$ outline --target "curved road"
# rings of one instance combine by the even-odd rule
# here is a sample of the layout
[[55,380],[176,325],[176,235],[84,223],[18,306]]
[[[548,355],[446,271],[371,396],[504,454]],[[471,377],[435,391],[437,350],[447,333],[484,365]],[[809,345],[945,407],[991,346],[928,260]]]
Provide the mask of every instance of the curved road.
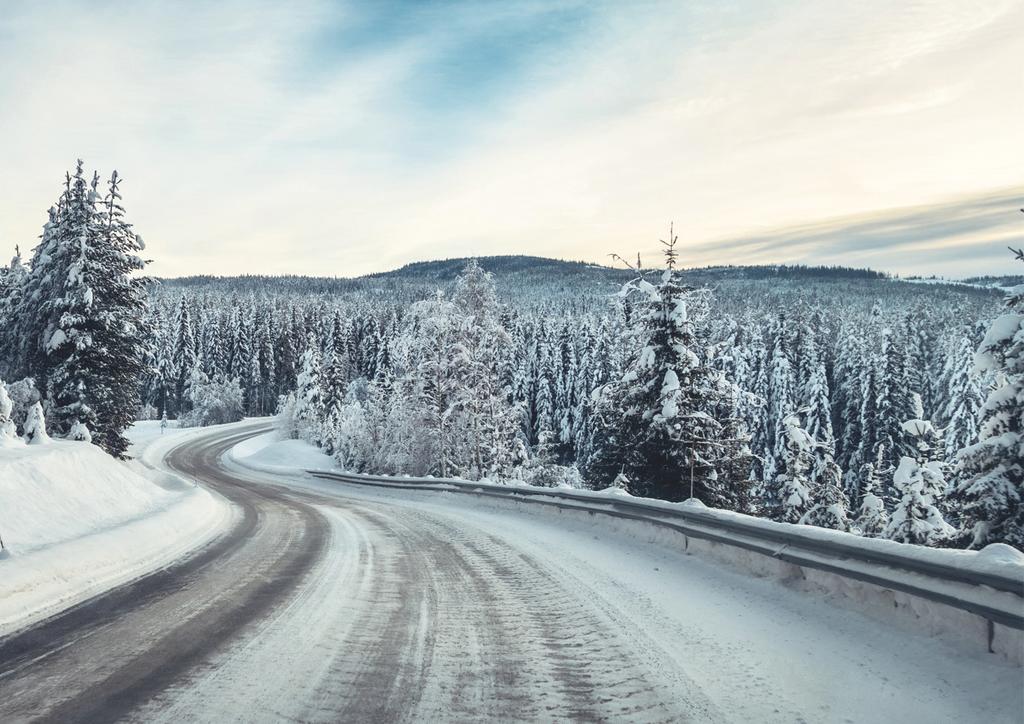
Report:
[[601,518],[586,521],[449,494],[361,489],[297,476],[281,477],[235,469],[220,460],[224,451],[261,428],[211,434],[181,445],[168,456],[168,465],[202,481],[241,509],[236,526],[190,558],[84,603],[0,643],[0,721],[433,721],[526,720],[725,721],[1014,721],[1024,712],[1019,686],[1020,669],[907,633],[768,581],[725,570],[676,550],[668,540],[645,541]]

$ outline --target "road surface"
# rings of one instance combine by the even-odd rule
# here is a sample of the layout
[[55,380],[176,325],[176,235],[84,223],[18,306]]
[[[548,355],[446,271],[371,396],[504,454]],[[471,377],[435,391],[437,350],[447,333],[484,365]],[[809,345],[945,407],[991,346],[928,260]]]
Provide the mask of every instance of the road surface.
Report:
[[222,453],[259,428],[203,436],[172,451],[167,464],[222,494],[242,511],[234,528],[187,559],[0,641],[0,721],[252,722],[257,721],[879,721],[1019,721],[1024,713],[1019,668],[891,627],[805,594],[685,555],[667,541],[646,541],[601,519],[572,521],[556,514],[451,494],[370,489],[294,476],[247,472],[222,462]]

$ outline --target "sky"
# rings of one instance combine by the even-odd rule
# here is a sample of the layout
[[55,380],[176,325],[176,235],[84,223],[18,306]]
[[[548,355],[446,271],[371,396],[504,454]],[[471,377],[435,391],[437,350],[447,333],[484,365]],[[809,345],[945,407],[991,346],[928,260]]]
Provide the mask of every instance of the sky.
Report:
[[671,221],[680,239],[683,264],[824,263],[954,277],[1014,272],[1007,244],[1024,245],[1024,33],[1024,0],[822,0],[473,2],[200,1],[66,2],[0,0],[0,254],[33,247],[67,170],[80,158],[104,175],[117,168],[129,217],[145,239],[154,275],[267,273],[354,276],[421,260],[492,254],[528,254],[608,263],[610,254],[642,254],[652,262]]

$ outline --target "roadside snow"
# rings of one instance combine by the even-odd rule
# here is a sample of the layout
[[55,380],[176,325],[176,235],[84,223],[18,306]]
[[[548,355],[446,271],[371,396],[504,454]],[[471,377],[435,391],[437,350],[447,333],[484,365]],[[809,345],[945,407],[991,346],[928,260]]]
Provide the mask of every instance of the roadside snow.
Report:
[[[774,522],[745,515],[707,508],[696,498],[677,503],[626,496],[631,501],[643,505],[652,519],[659,519],[659,510],[691,514],[690,524],[714,530],[719,523],[740,523],[752,533],[761,530],[784,534],[810,543],[829,541],[898,560],[923,562],[982,573],[1000,575],[1024,582],[1024,555],[1006,546],[991,546],[981,551],[937,549],[866,537],[810,526]],[[825,574],[810,568],[795,578],[806,581],[810,591],[831,592],[829,597],[883,618],[904,618],[915,627],[933,634],[951,634],[953,638],[968,638],[973,645],[986,636],[984,630],[975,630],[980,619],[955,608],[948,608],[905,594],[900,594],[836,574]],[[280,440],[273,432],[237,445],[227,457],[236,464],[259,471],[308,479],[303,472],[339,470],[331,458],[302,441]],[[623,491],[612,487],[601,491],[563,490],[484,480],[473,482],[450,479],[370,476],[353,476],[408,485],[410,489],[485,491],[497,489],[556,495],[570,491],[575,498],[585,499],[583,510],[598,508],[612,509],[615,503],[623,500]],[[754,575],[793,579],[793,565],[781,562],[768,553],[755,554],[743,548],[691,539],[690,550]],[[927,589],[936,589],[950,596],[1017,613],[1021,602],[1015,594],[903,572],[904,578]],[[996,648],[1014,662],[1022,658],[1020,633],[997,626]],[[892,574],[885,562],[876,563],[847,560],[842,564],[852,573],[877,575]],[[647,536],[644,525],[632,521],[610,520],[603,524],[605,529],[620,529]],[[742,532],[731,532],[727,537],[750,542]],[[506,504],[516,505],[522,501],[509,499]]]
[[[595,504],[609,504],[624,497],[648,507],[654,512],[658,510],[695,512],[716,519],[797,536],[808,541],[830,541],[854,546],[872,552],[983,573],[1007,576],[1024,581],[1024,554],[1011,555],[999,548],[1001,552],[931,548],[883,539],[867,538],[851,533],[800,524],[781,523],[744,514],[709,508],[696,499],[673,502],[631,496],[620,489],[610,487],[598,491],[531,486],[518,481],[500,481],[488,479],[473,482],[455,478],[448,479],[431,477],[421,478],[404,476],[391,479],[396,483],[438,486],[471,486],[475,491],[498,487],[504,490],[553,493],[570,492],[574,495],[592,499]],[[328,472],[342,472],[334,460],[317,448],[301,440],[280,440],[280,433],[275,431],[251,438],[234,447],[227,456],[234,462],[248,468],[265,472],[283,473],[307,471]],[[355,477],[377,478],[382,476],[351,474]]]
[[[92,445],[79,442],[53,441],[45,445],[0,448],[0,532],[6,549],[0,556],[0,634],[9,633],[170,562],[209,541],[228,525],[234,514],[229,506],[220,498],[173,475],[149,470],[138,462],[119,462]],[[159,423],[142,423],[133,438],[143,443],[132,451],[136,454],[159,435]],[[168,442],[176,435],[169,429],[161,439]]]
[[236,463],[245,467],[263,472],[281,472],[292,473],[298,470],[336,470],[337,466],[334,460],[319,449],[301,440],[282,439],[279,431],[274,430],[248,439],[233,447],[226,456]]

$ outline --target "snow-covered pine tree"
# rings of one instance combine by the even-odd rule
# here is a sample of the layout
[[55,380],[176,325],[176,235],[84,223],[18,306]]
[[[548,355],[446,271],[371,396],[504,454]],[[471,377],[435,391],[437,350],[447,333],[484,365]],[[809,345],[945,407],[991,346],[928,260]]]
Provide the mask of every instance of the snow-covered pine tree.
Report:
[[944,411],[945,426],[944,433],[946,459],[952,460],[960,451],[976,441],[978,434],[978,415],[984,403],[984,398],[980,376],[974,373],[974,350],[970,339],[964,335],[957,340],[956,347],[947,359],[945,377],[946,385],[945,396],[948,401]]
[[809,510],[812,504],[810,476],[814,465],[814,454],[815,442],[801,425],[800,415],[804,412],[800,410],[787,415],[783,420],[781,427],[783,446],[780,459],[784,467],[776,476],[774,502],[771,506],[766,506],[766,511],[772,518],[781,522],[797,523],[801,521]]
[[134,275],[145,267],[138,254],[143,244],[126,221],[120,201],[119,178],[113,174],[105,200],[101,200],[97,175],[88,183],[80,161],[73,176],[67,175],[64,193],[44,229],[43,238],[33,255],[32,272],[28,275],[19,315],[20,331],[26,339],[25,366],[38,379],[43,380],[48,407],[52,410],[56,431],[80,439],[91,439],[114,455],[122,456],[128,444],[122,432],[133,421],[138,405],[138,386],[146,346],[141,324],[146,308],[144,280]]
[[843,487],[842,472],[834,458],[834,441],[829,437],[823,440],[815,441],[814,466],[812,471],[811,496],[812,506],[800,521],[805,524],[845,531],[849,529],[849,504]]
[[905,328],[900,332],[886,326],[882,332],[882,355],[883,365],[879,381],[877,403],[877,443],[884,444],[893,456],[891,462],[895,464],[905,436],[903,425],[905,421],[916,418],[920,413],[917,407],[920,400],[920,390],[914,387],[914,379],[920,375],[912,374],[908,364],[910,359],[906,350],[908,342]]
[[575,423],[575,409],[576,405],[575,392],[575,381],[577,374],[577,353],[571,327],[567,324],[562,326],[559,336],[558,346],[559,350],[559,364],[555,391],[556,413],[556,430],[558,437],[557,456],[560,461],[565,462],[571,460],[572,443]]
[[536,377],[534,383],[535,402],[534,407],[534,427],[531,437],[531,442],[538,445],[542,437],[548,439],[556,428],[555,397],[554,391],[555,385],[555,360],[552,348],[545,334],[545,330],[542,326],[537,348],[537,356]]
[[[961,451],[958,458],[959,473],[955,496],[960,507],[966,534],[970,535],[972,548],[1002,541],[1024,551],[1024,285],[1019,285],[1009,291],[1006,300],[1007,311],[992,322],[975,356],[975,369],[980,372],[995,373],[997,382],[982,407],[978,442]],[[1016,258],[1024,262],[1024,250],[1015,250]]]
[[889,524],[889,516],[884,500],[878,495],[882,488],[881,476],[877,472],[877,465],[884,465],[881,449],[877,461],[865,463],[862,467],[859,476],[861,483],[862,494],[856,522],[856,527],[860,534],[867,537],[883,537]]
[[743,416],[751,437],[750,445],[753,456],[751,475],[755,481],[763,498],[765,483],[770,483],[767,471],[774,468],[775,464],[770,445],[770,431],[775,425],[770,426],[767,412],[770,393],[769,382],[768,351],[759,327],[755,326],[750,338],[748,358],[750,386],[746,388],[751,393],[741,398]]
[[300,371],[298,375],[294,416],[297,433],[300,438],[315,445],[319,444],[319,429],[323,414],[322,399],[323,395],[321,361],[319,347],[312,333],[307,339],[305,350],[301,356]]
[[[773,340],[772,349],[768,364],[768,386],[769,390],[767,411],[768,419],[769,453],[776,466],[786,457],[786,449],[791,443],[787,419],[797,408],[797,384],[791,358],[789,339],[791,331],[785,314],[780,313],[776,319],[771,332]],[[765,475],[769,480],[774,478],[780,471],[766,464]]]
[[[29,409],[23,428],[25,441],[29,444],[35,445],[44,444],[51,440],[47,432],[45,416],[40,402],[36,402]],[[74,428],[71,433],[78,434],[81,428]],[[80,439],[70,434],[69,434],[69,439]],[[80,438],[84,441],[88,442],[88,436]]]
[[400,422],[406,425],[396,433],[411,443],[410,470],[413,474],[446,477],[461,473],[468,457],[463,434],[466,426],[459,413],[460,375],[458,340],[464,319],[456,305],[439,293],[434,298],[413,304],[404,329],[396,339],[393,358],[400,375],[396,380],[394,394],[405,402],[408,409]]
[[813,438],[820,441],[834,439],[831,417],[831,406],[829,384],[826,370],[825,361],[816,358],[810,369],[810,377],[804,382],[801,406],[807,409],[805,420],[806,429]]
[[274,380],[275,364],[273,359],[272,322],[272,310],[264,310],[255,315],[256,320],[252,372],[253,376],[251,397],[254,402],[251,414],[262,416],[270,410],[271,400],[275,400],[274,392],[275,384]]
[[[879,451],[890,452],[887,444],[879,439],[878,382],[879,372],[876,368],[877,357],[873,356],[861,369],[860,390],[861,408],[858,417],[858,446],[850,461],[847,478],[847,489],[851,501],[859,500],[862,493],[859,472],[866,463],[878,460]],[[884,497],[888,497],[890,492],[889,482],[885,481],[882,488],[876,491]],[[887,458],[881,461],[887,468],[892,466]],[[879,474],[880,470],[876,464],[874,473]]]
[[17,443],[17,436],[16,427],[12,417],[13,409],[13,403],[8,393],[6,384],[0,379],[0,447],[8,446]]
[[123,457],[130,443],[123,433],[134,423],[140,402],[139,382],[145,370],[145,360],[150,351],[149,333],[144,324],[147,307],[146,279],[138,275],[144,270],[146,263],[139,255],[144,249],[143,240],[126,220],[120,190],[121,179],[116,170],[111,175],[101,209],[95,282],[91,286],[94,313],[99,323],[93,334],[93,343],[99,350],[98,375],[92,386],[93,405],[98,419],[91,433],[92,442],[118,457]]
[[726,475],[735,472],[732,456],[737,451],[727,436],[733,402],[719,373],[708,360],[707,322],[710,312],[712,292],[682,283],[675,268],[677,239],[670,227],[669,240],[662,240],[666,266],[656,287],[642,275],[625,286],[620,294],[635,305],[629,340],[632,352],[623,374],[598,393],[598,414],[603,417],[599,473],[609,480],[622,470],[640,494],[672,500],[694,497],[713,507],[735,507],[736,500],[729,490],[736,485],[746,485],[746,480],[730,480]]
[[332,345],[327,362],[323,370],[323,396],[322,405],[324,418],[323,422],[324,432],[320,435],[326,454],[333,454],[333,441],[339,418],[345,404],[345,397],[348,385],[347,370],[347,350]]
[[862,370],[865,346],[860,329],[849,321],[843,323],[838,336],[834,372],[834,390],[832,395],[833,421],[833,429],[836,442],[836,460],[842,469],[848,470],[856,463],[855,458],[860,443],[861,433],[860,421],[863,404]]
[[893,486],[899,497],[885,532],[885,537],[901,542],[922,545],[937,545],[949,539],[956,532],[945,520],[939,507],[947,487],[943,463],[937,458],[941,453],[941,437],[929,421],[912,419],[904,423],[903,430],[910,441],[904,446],[908,454],[902,456],[893,477]]
[[295,336],[293,320],[295,316],[294,309],[290,315],[281,317],[281,329],[274,344],[275,380],[277,384],[277,392],[278,396],[287,394],[294,390],[297,381],[298,359],[298,341]]
[[0,374],[12,379],[17,371],[17,352],[21,345],[16,336],[17,320],[25,287],[28,271],[22,262],[20,248],[16,247],[15,255],[8,266],[0,268]]
[[174,344],[171,353],[170,366],[173,373],[173,397],[170,405],[172,413],[177,416],[187,411],[189,407],[188,383],[199,363],[195,332],[192,322],[192,314],[189,301],[183,294],[179,302],[175,326]]
[[502,322],[493,277],[482,269],[475,260],[471,260],[457,280],[453,301],[465,317],[457,341],[462,372],[457,405],[466,419],[469,460],[468,473],[474,477],[505,473],[523,461],[526,457],[518,433],[519,412],[510,402],[510,394],[501,384],[501,362],[509,342],[509,336]]

